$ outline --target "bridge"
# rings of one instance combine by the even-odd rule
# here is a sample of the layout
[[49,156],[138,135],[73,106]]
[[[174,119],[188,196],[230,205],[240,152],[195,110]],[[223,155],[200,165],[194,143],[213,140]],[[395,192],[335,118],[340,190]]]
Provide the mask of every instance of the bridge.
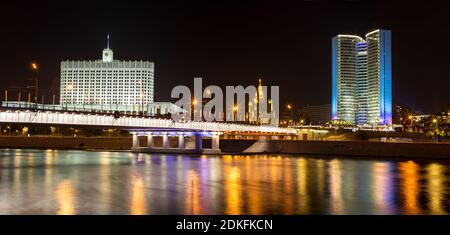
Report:
[[[180,122],[176,122],[172,120],[138,116],[115,116],[111,114],[106,114],[75,112],[42,110],[8,109],[4,110],[0,110],[0,123],[12,124],[35,125],[70,126],[125,129],[130,131],[133,136],[133,145],[132,150],[139,152],[169,152],[192,153],[220,153],[219,142],[219,136],[225,133],[232,133],[236,134],[243,133],[262,136],[279,135],[295,136],[298,132],[294,129],[276,127],[272,126],[260,126],[221,122],[198,122],[192,121]],[[202,138],[212,138],[212,149],[206,149],[202,147]],[[169,137],[174,137],[178,138],[178,148],[169,148]],[[155,135],[163,138],[163,143],[162,147],[155,147],[154,140]],[[194,137],[195,147],[189,148],[185,140],[190,137]],[[139,136],[147,136],[147,145],[142,147],[140,146]]]

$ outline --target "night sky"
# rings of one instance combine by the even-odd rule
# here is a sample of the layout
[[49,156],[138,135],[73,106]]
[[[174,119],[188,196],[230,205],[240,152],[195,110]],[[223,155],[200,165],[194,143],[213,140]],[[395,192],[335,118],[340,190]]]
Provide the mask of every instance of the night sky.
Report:
[[101,59],[101,50],[106,47],[106,35],[110,34],[115,59],[126,60],[149,60],[155,62],[155,101],[170,101],[170,90],[177,85],[193,85],[193,77],[203,77],[204,85],[213,84],[221,86],[256,84],[258,74],[262,75],[265,84],[280,86],[282,104],[293,103],[297,108],[309,104],[331,104],[331,38],[337,34],[356,34],[363,36],[368,32],[377,28],[392,29],[393,79],[393,103],[411,107],[422,112],[436,112],[450,103],[450,7],[441,2],[425,1],[418,3],[414,1],[399,3],[368,1],[340,1],[336,2],[314,1],[285,2],[281,1],[218,1],[38,1],[2,2],[0,13],[0,68],[0,89],[25,86],[27,77],[32,76],[30,64],[33,60],[40,65],[41,91],[50,97],[52,93],[58,94],[60,62],[64,60],[92,60]]

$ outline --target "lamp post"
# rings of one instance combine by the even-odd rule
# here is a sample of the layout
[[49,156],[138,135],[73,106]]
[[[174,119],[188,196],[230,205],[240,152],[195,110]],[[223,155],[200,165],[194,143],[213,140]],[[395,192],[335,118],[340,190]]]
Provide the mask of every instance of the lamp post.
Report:
[[28,110],[31,106],[30,105],[31,99],[31,95],[32,94],[28,93],[27,106]]
[[249,100],[248,107],[248,121],[247,119],[248,123],[250,123],[251,125],[252,121],[253,119],[254,121],[254,113],[252,109],[253,107],[252,108],[253,103],[250,101]]
[[140,88],[139,100],[140,102],[139,107],[140,105],[140,110],[142,113],[143,115],[144,111],[144,98],[143,85],[142,87],[143,83],[142,80],[139,80]]
[[194,98],[192,101],[192,108],[191,115],[192,113],[191,120],[195,120],[195,116],[196,110],[195,110],[197,102],[198,101]]
[[37,104],[38,90],[38,71],[39,73],[38,65],[36,63],[32,63],[32,68],[35,72],[35,93],[34,100],[35,104]]
[[269,120],[268,123],[265,124],[271,123],[273,116],[273,108],[272,99],[268,99],[269,108],[270,108],[269,112],[270,112],[272,116]]
[[101,97],[100,96],[99,100],[101,107],[101,113],[103,113],[103,101]]
[[5,90],[5,99],[6,107],[8,107],[8,92],[9,91]]
[[435,141],[437,141],[438,129],[437,120],[435,117],[432,121],[435,125],[435,139],[434,137]]
[[293,119],[292,106],[291,104],[287,104],[287,108],[289,111],[289,118],[290,120],[288,121],[288,125],[292,125]]
[[[73,96],[72,89],[73,91],[73,86],[74,85],[70,84],[66,86],[66,90],[69,91],[70,91],[71,101],[72,99],[72,94]],[[66,110],[68,109],[67,100],[67,97],[66,99],[65,101],[66,105]],[[66,93],[66,98],[67,96],[67,95]]]
[[236,104],[233,108],[234,118],[235,123],[237,120],[237,115],[238,107]]
[[141,108],[141,112],[143,116],[144,112],[144,94],[145,93],[141,92],[139,98],[140,96],[141,106],[140,104]]
[[412,131],[413,129],[413,116],[412,115],[408,115],[410,116],[408,117],[410,121],[410,125]]

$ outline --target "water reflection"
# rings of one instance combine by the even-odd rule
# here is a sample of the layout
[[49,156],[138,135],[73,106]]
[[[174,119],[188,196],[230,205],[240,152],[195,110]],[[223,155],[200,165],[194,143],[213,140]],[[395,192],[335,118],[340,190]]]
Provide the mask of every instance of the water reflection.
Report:
[[391,171],[391,167],[392,163],[386,162],[378,163],[373,163],[373,171],[374,180],[372,188],[374,195],[374,199],[378,209],[375,213],[378,214],[392,214],[393,212],[391,206],[393,202],[394,190],[392,180],[393,180],[393,176]]
[[306,214],[309,212],[308,197],[309,199],[307,184],[308,177],[307,179],[308,169],[307,165],[308,161],[306,159],[302,158],[301,158],[297,160],[297,171],[298,177],[297,182],[297,186],[299,198],[298,202],[299,204],[299,212],[302,214]]
[[407,214],[416,214],[420,213],[421,209],[419,206],[418,196],[419,194],[419,165],[411,161],[399,163],[399,168],[400,174],[402,181],[402,188],[401,192],[403,197],[404,203],[404,209]]
[[64,180],[60,183],[59,183],[55,191],[57,201],[58,205],[58,209],[55,214],[62,215],[74,215],[75,213],[74,193],[73,182],[70,180]]
[[199,177],[197,172],[193,170],[189,170],[187,173],[187,187],[185,200],[186,206],[185,214],[200,214],[200,188]]
[[[261,190],[253,190],[252,193],[248,194],[248,201],[249,213],[252,214],[262,214],[263,212],[262,213],[261,201],[265,199],[262,198],[263,194]],[[263,179],[261,175],[261,172],[259,167],[252,167],[254,159],[249,156],[245,156],[245,178],[252,178],[254,182],[259,182]],[[254,187],[254,185],[249,183],[246,187]]]
[[429,199],[429,203],[430,213],[435,214],[443,214],[445,213],[442,202],[445,202],[444,194],[445,187],[444,180],[445,179],[443,174],[444,168],[443,166],[435,163],[431,163],[426,167],[428,184],[427,185],[427,190]]
[[330,198],[329,202],[330,204],[330,213],[335,214],[340,214],[343,212],[344,206],[343,208],[344,205],[342,197],[342,191],[341,187],[342,183],[341,179],[342,179],[341,161],[334,159],[329,162],[328,174],[329,178]]
[[59,214],[63,215],[78,214],[169,214],[449,214],[449,161],[432,161],[428,162],[315,158],[303,156],[269,155],[238,156],[234,155],[193,157],[189,156],[135,154],[124,152],[100,152],[49,150],[25,150],[1,149],[0,157],[0,214]]
[[[240,169],[236,166],[234,166],[233,161],[233,156],[224,156],[223,161],[224,159],[224,167],[223,169],[225,177],[224,181],[225,201],[226,206],[225,210],[225,214],[233,214],[231,215],[241,214],[241,194]],[[236,162],[242,159],[235,159]]]
[[132,187],[130,207],[130,214],[135,215],[145,215],[147,211],[146,210],[147,205],[146,202],[146,194],[144,181],[142,177],[142,176],[137,175],[132,177]]

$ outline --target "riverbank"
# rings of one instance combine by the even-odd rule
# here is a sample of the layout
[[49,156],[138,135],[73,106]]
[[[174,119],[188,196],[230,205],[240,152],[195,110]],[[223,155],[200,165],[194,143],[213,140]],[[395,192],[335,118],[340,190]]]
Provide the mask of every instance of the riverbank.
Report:
[[300,141],[266,140],[229,140],[221,144],[223,152],[229,152],[250,154],[267,153],[300,154],[343,156],[358,156],[381,157],[412,158],[421,158],[426,159],[430,158],[443,159],[450,159],[450,144],[446,143],[390,143],[362,141]]
[[[450,144],[446,143],[391,143],[360,141],[307,141],[285,140],[272,140],[220,139],[220,147],[223,154],[254,154],[263,153],[286,154],[306,154],[317,155],[350,156],[389,157],[412,158],[427,158],[450,159]],[[30,148],[53,149],[82,149],[113,150],[130,150],[132,146],[132,137],[52,137],[46,136],[34,137],[0,136],[0,148]],[[203,146],[208,149],[212,143],[208,140],[203,140]],[[155,146],[162,146],[162,140],[155,138]],[[170,146],[176,146],[178,140],[170,139]],[[141,146],[145,146],[147,140],[143,138],[139,140]]]

